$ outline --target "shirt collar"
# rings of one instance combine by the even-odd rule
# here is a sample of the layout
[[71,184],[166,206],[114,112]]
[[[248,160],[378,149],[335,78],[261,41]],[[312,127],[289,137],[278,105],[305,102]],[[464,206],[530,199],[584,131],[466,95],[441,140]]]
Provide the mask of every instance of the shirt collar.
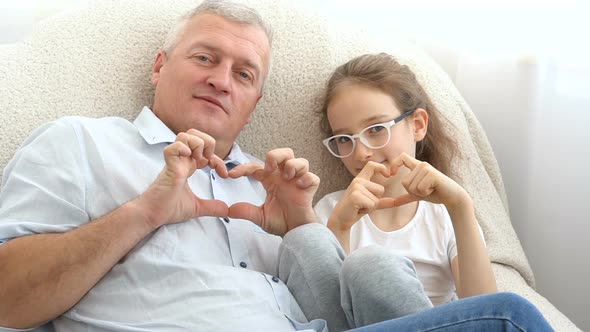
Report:
[[149,145],[163,143],[172,143],[176,140],[176,135],[155,115],[149,107],[145,106],[144,107],[133,123],[134,123],[140,134]]
[[228,165],[234,165],[231,167],[228,166],[228,170],[230,170],[235,166],[242,164],[248,163],[254,161],[250,158],[244,153],[242,151],[238,144],[234,143],[230,152],[225,160],[225,164]]
[[[141,112],[133,122],[140,134],[148,144],[152,145],[162,143],[172,143],[176,140],[176,136],[152,111],[149,107],[144,106]],[[230,152],[225,160],[226,165],[231,164],[234,166],[250,162],[252,161],[247,155],[243,153],[240,147],[235,143],[234,143]]]

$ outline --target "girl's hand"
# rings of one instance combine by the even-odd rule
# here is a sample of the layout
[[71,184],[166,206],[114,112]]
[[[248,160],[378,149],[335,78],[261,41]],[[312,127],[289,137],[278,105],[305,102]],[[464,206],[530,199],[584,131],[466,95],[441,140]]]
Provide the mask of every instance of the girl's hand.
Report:
[[461,186],[426,162],[419,161],[405,153],[403,153],[392,161],[390,167],[391,176],[395,175],[401,167],[405,167],[409,169],[410,173],[404,176],[400,181],[408,193],[395,198],[394,206],[400,206],[414,201],[423,200],[438,204],[444,204],[449,211],[460,207],[471,200],[469,195]]
[[375,175],[380,174],[388,178],[390,173],[386,166],[375,162],[369,161],[357,176],[352,180],[343,197],[335,207],[328,221],[328,225],[334,232],[348,231],[362,216],[371,212],[377,209],[388,208],[396,206],[394,198],[386,198],[382,197],[384,193],[384,186],[371,180]]

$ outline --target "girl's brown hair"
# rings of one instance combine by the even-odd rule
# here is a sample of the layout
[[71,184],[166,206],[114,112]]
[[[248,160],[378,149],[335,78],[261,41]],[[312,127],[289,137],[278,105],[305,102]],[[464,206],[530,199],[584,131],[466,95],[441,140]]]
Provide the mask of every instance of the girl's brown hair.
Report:
[[402,65],[389,54],[382,53],[378,54],[367,54],[357,57],[338,67],[330,77],[323,100],[320,125],[323,131],[329,136],[332,132],[327,116],[327,109],[338,88],[344,84],[358,84],[377,89],[391,96],[399,109],[403,112],[419,108],[425,109],[429,116],[429,123],[427,133],[423,140],[417,143],[416,150],[416,158],[429,163],[443,173],[449,175],[451,161],[455,157],[456,143],[444,130],[442,123],[444,117],[436,108],[424,90],[418,82],[414,74],[406,65]]

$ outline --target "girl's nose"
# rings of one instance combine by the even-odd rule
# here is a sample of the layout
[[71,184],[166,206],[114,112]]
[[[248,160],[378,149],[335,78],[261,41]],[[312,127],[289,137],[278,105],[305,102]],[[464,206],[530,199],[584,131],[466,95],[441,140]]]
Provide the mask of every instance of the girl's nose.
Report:
[[356,140],[355,149],[353,153],[354,158],[358,160],[368,160],[373,154],[373,149],[370,148],[366,146],[357,138]]

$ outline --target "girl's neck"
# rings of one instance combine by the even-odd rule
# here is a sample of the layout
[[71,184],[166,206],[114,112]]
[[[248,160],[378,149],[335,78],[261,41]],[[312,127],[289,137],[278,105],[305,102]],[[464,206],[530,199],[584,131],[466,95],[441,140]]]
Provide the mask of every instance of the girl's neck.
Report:
[[[408,224],[416,214],[418,206],[418,202],[412,202],[399,207],[377,210],[373,211],[369,215],[374,224],[382,231],[389,232],[399,230]],[[408,193],[399,181],[393,181],[386,185],[385,190],[384,197],[397,197]]]

